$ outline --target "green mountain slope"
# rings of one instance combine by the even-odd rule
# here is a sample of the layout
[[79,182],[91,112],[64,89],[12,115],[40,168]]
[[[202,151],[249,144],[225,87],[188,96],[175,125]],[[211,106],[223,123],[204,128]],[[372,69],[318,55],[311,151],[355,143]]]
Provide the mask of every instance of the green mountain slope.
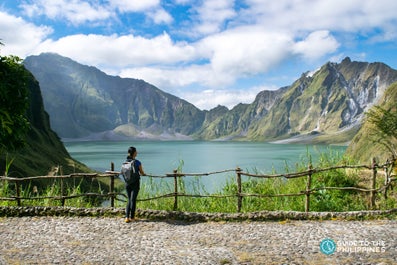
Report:
[[377,103],[388,86],[397,80],[397,71],[382,63],[355,62],[346,57],[341,63],[327,63],[314,73],[305,73],[292,84],[274,91],[261,91],[251,104],[239,104],[230,110],[222,106],[206,111],[199,110],[191,104],[165,92],[141,80],[109,76],[93,67],[85,66],[56,54],[42,54],[26,58],[25,65],[39,81],[42,88],[45,107],[49,114],[53,128],[62,138],[119,139],[182,139],[267,141],[286,140],[332,143],[346,143],[350,141],[360,126],[364,113],[369,106]]
[[397,71],[381,63],[368,63],[352,62],[347,57],[341,64],[327,63],[313,75],[305,74],[290,86],[280,99],[263,118],[249,128],[248,138],[259,140],[271,140],[300,135],[311,135],[316,138],[334,135],[340,135],[343,131],[345,136],[340,138],[335,138],[336,142],[346,140],[346,136],[351,135],[348,130],[357,130],[366,108],[378,101],[388,85],[397,80]]
[[[378,142],[376,138],[373,134],[376,130],[371,123],[366,119],[358,132],[354,137],[347,149],[346,152],[349,156],[363,163],[371,164],[370,163],[374,157],[378,159],[382,164],[386,159],[390,158],[390,153],[383,145]],[[397,109],[397,83],[393,83],[385,92],[381,99],[376,105],[379,106],[386,110]]]
[[[45,175],[55,167],[62,166],[62,172],[66,174],[73,172],[89,172],[90,170],[85,166],[71,158],[57,134],[51,129],[48,115],[44,108],[40,88],[38,83],[34,77],[29,72],[28,75],[29,101],[30,105],[26,115],[30,123],[30,129],[27,136],[27,145],[23,149],[13,152],[8,153],[9,158],[15,158],[9,170],[8,175],[14,177],[21,177]],[[0,170],[2,176],[5,171],[6,161],[5,154],[0,157]]]
[[250,104],[239,104],[230,110],[224,107],[219,106],[216,108],[209,111],[206,115],[207,118],[201,129],[197,134],[199,138],[210,140],[213,139],[242,140],[253,139],[250,137],[246,138],[251,125],[254,124],[263,117],[266,116],[277,100],[286,92],[287,88],[281,88],[274,91],[261,91],[256,97],[254,101]]
[[51,123],[55,131],[63,138],[75,138],[86,137],[96,133],[112,130],[121,125],[132,125],[137,130],[131,130],[131,126],[124,126],[118,129],[119,136],[138,137],[143,130],[149,134],[160,135],[165,133],[189,135],[195,132],[201,125],[204,119],[204,113],[189,103],[164,92],[142,80],[109,76],[95,68],[79,64],[67,58],[54,54],[43,54],[26,58],[24,64],[35,76],[40,82],[44,99],[45,108],[50,114]]

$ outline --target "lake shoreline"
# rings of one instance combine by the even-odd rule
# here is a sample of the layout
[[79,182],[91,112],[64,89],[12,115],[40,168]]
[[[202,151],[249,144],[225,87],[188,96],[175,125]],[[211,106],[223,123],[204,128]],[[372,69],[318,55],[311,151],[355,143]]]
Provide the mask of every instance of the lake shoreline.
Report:
[[107,131],[103,132],[97,133],[84,137],[76,138],[61,138],[62,143],[77,142],[104,141],[115,142],[124,141],[145,142],[156,141],[160,142],[167,141],[171,142],[175,141],[184,142],[182,141],[201,142],[245,142],[258,143],[281,144],[311,144],[309,145],[318,144],[340,146],[348,146],[350,142],[340,143],[321,143],[321,141],[318,143],[314,143],[319,136],[318,134],[312,134],[298,135],[278,140],[270,141],[263,141],[241,140],[236,140],[232,138],[221,138],[210,140],[201,140],[193,139],[192,137],[180,134],[167,134],[155,135],[148,133],[142,132],[138,135],[134,137],[130,137],[118,134],[113,131]]

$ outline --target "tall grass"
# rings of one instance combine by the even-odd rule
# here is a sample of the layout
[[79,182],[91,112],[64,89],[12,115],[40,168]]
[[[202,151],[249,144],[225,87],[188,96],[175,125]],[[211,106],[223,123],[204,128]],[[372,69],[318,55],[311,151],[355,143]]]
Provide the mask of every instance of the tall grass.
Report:
[[[82,186],[83,179],[82,177],[79,183],[73,182],[69,183],[65,181],[64,184],[64,192],[61,191],[60,179],[56,179],[51,183],[43,187],[39,187],[33,183],[28,181],[22,183],[20,187],[20,197],[25,198],[31,198],[22,200],[22,206],[62,206],[62,201],[60,198],[62,195],[67,196],[82,194],[81,186]],[[101,202],[98,198],[92,197],[75,197],[77,198],[66,199],[64,205],[74,207],[82,207],[86,208],[99,206]],[[16,185],[7,181],[0,181],[0,197],[7,198],[16,197]],[[0,200],[0,206],[17,206],[17,200]],[[95,192],[101,193],[104,191],[99,190]],[[51,197],[55,197],[59,199],[49,198]]]
[[[312,178],[311,188],[320,190],[310,195],[310,211],[341,211],[364,210],[369,208],[368,194],[349,190],[332,190],[320,189],[326,187],[358,187],[369,188],[368,184],[364,186],[359,170],[352,170],[338,169],[330,171],[314,174]],[[307,177],[289,179],[285,178],[273,178],[267,179],[242,176],[242,194],[259,194],[267,197],[248,196],[243,198],[242,211],[248,212],[268,210],[305,211],[305,196],[293,196],[277,197],[277,195],[288,194],[297,194],[306,190]],[[230,173],[228,180],[222,188],[210,194],[206,191],[202,181],[202,177],[177,177],[178,193],[183,194],[226,196],[226,198],[213,197],[207,198],[178,196],[177,210],[193,212],[221,212],[228,213],[237,211],[237,186],[235,173]],[[144,209],[165,210],[174,210],[174,178],[161,178],[143,177],[138,198],[138,208]],[[355,164],[349,158],[339,152],[328,149],[327,152],[319,153],[317,161],[313,163],[311,154],[308,152],[301,158],[299,163],[291,166],[285,161],[284,172],[277,172],[274,168],[271,174],[284,174],[305,171],[310,164],[314,168],[325,168],[340,165]],[[57,196],[61,195],[59,180],[56,180],[41,191],[29,184],[22,187],[22,197],[44,197]],[[98,199],[79,197],[67,200],[65,205],[76,207],[89,207],[100,206],[102,202]],[[396,197],[392,191],[387,199],[380,193],[377,198],[377,208],[382,209],[388,209],[397,207]],[[57,206],[62,205],[60,200],[43,199],[37,200],[24,201],[22,205]],[[65,184],[64,195],[81,194],[82,179],[78,182]],[[0,197],[15,196],[15,187],[4,181],[0,183]],[[125,197],[119,197],[115,202],[115,207],[125,207],[126,201]],[[125,192],[124,184],[117,181],[116,192]],[[0,201],[0,205],[16,205],[16,201]],[[177,173],[183,172],[184,160],[180,160]],[[169,197],[150,200],[145,199],[155,197],[159,197],[170,193]],[[96,192],[101,193],[108,192],[99,185]],[[250,173],[259,174],[258,170],[254,168]]]
[[[276,197],[277,195],[288,194],[297,194],[306,190],[307,181],[306,177],[289,179],[285,178],[278,178],[264,179],[252,177],[243,177],[242,188],[242,193],[247,194],[257,194],[269,197],[258,197],[252,196],[243,198],[242,212],[248,212],[266,210],[272,211],[279,210],[305,211],[305,196],[290,196]],[[310,196],[310,211],[342,211],[361,210],[368,209],[368,202],[367,195],[352,191],[347,190],[343,191],[335,190],[320,190]],[[220,191],[216,192],[212,195],[234,196],[225,198],[200,198],[178,197],[178,210],[184,211],[205,212],[236,212],[237,206],[237,184],[234,180],[235,176],[231,175],[228,182]],[[353,163],[347,157],[340,153],[329,149],[326,153],[319,153],[319,158],[315,165],[313,165],[311,153],[307,152],[305,156],[301,158],[301,162],[292,166],[285,163],[284,172],[277,172],[274,168],[272,174],[298,172],[307,170],[309,164],[316,168],[323,168]],[[358,172],[351,170],[348,172],[343,169],[335,170],[313,175],[312,180],[311,188],[332,187],[359,187],[359,182]],[[155,196],[173,192],[173,183],[163,180],[161,181],[151,181],[149,186],[144,185],[142,186],[139,198],[145,198],[149,197],[148,189],[155,192]],[[164,198],[153,201],[149,201],[139,202],[139,208],[150,209],[172,210],[174,201],[173,197],[169,198]],[[209,195],[204,189],[199,177],[196,177],[194,181],[189,181],[189,191],[195,191],[191,194]],[[182,177],[178,179],[178,193],[186,193],[186,182],[188,177]],[[253,169],[252,174],[260,174],[257,170]],[[178,171],[182,171],[183,161],[178,169]]]

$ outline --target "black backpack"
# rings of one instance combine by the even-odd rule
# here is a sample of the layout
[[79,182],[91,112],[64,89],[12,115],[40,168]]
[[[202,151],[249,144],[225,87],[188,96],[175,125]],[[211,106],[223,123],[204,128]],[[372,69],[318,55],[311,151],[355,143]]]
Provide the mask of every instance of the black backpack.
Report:
[[121,169],[121,173],[127,185],[130,185],[135,183],[139,181],[140,177],[139,172],[136,170],[135,165],[135,160],[130,160],[132,161],[127,161],[122,164]]

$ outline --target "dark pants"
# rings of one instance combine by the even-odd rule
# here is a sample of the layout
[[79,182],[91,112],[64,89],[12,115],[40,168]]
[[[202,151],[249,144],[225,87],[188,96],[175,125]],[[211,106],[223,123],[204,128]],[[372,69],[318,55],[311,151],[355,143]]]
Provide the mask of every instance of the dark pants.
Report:
[[136,206],[136,202],[138,194],[140,187],[140,185],[139,180],[138,182],[131,185],[127,185],[126,188],[128,197],[128,201],[126,209],[126,218],[134,218],[135,216]]

